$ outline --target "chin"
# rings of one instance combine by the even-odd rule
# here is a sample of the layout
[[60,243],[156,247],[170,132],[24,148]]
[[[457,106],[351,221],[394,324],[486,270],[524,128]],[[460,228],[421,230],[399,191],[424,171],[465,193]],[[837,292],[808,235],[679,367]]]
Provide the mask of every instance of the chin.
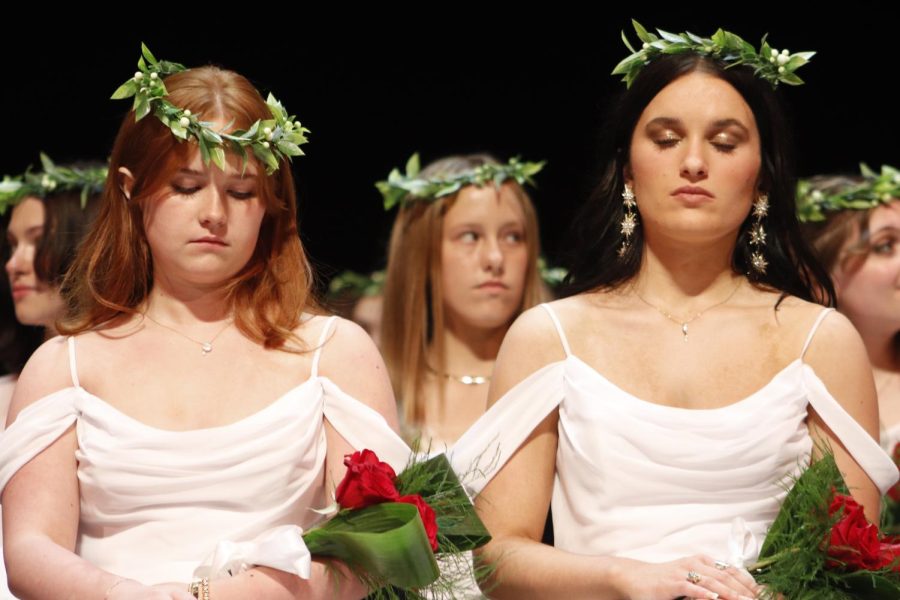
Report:
[[33,326],[46,327],[55,320],[55,315],[47,311],[31,306],[21,306],[22,302],[14,308],[17,321],[22,324],[28,326]]

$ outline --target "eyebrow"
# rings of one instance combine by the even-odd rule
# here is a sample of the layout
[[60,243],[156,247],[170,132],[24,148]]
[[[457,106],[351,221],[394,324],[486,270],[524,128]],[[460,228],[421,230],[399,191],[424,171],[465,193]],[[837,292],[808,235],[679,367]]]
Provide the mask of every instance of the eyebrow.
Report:
[[900,232],[900,228],[893,224],[887,224],[874,230],[870,230],[869,235],[871,237],[884,232],[892,232],[896,233]]
[[[748,128],[738,120],[734,118],[718,119],[712,123],[712,129],[723,129],[732,126],[738,127],[746,133],[749,133]],[[683,125],[682,121],[677,118],[662,116],[664,117],[658,117],[648,122],[647,127],[655,125],[660,125],[670,127],[674,127]]]

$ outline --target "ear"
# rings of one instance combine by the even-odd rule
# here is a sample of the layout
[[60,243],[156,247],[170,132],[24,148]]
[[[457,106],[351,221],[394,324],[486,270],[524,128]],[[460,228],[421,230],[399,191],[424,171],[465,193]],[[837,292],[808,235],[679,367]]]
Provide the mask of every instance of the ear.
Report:
[[127,200],[131,201],[132,192],[135,181],[135,179],[131,171],[125,167],[119,167],[117,177],[118,186]]
[[625,183],[633,187],[633,174],[629,163],[626,163],[623,168],[622,175]]

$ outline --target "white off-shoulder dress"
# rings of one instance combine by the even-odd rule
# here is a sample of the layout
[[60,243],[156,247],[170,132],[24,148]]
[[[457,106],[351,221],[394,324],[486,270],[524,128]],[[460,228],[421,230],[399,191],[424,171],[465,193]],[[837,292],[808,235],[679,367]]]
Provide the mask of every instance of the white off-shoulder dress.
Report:
[[411,451],[380,414],[342,391],[334,382],[318,373],[319,360],[335,317],[324,326],[308,379],[256,413],[229,425],[198,430],[174,431],[153,428],[126,415],[79,385],[75,338],[68,339],[72,386],[48,395],[25,408],[0,438],[0,489],[24,465],[74,425],[77,438],[76,456],[81,510],[75,552],[104,570],[149,584],[173,581],[188,581],[198,576],[225,576],[249,565],[265,565],[308,578],[311,561],[299,534],[323,518],[317,511],[333,503],[325,488],[326,420],[356,449],[370,448],[399,472],[406,466]]
[[791,476],[799,476],[814,445],[806,425],[810,408],[816,411],[883,493],[899,478],[897,468],[875,440],[843,409],[803,357],[821,321],[831,310],[824,309],[813,324],[799,357],[776,374],[766,385],[740,401],[717,409],[696,410],[665,406],[645,401],[622,390],[573,354],[554,310],[545,303],[567,357],[544,366],[511,389],[453,446],[452,462],[457,472],[471,474],[465,479],[471,493],[478,493],[547,415],[558,409],[558,444],[552,502],[555,546],[580,555],[612,555],[659,563],[699,553],[740,565],[755,561],[766,533],[778,512]]

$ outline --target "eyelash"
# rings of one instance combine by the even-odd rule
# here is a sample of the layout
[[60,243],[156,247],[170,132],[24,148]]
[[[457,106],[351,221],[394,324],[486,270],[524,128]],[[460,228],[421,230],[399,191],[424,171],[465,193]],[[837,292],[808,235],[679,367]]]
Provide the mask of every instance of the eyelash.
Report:
[[874,254],[885,255],[893,254],[894,248],[896,244],[897,240],[893,239],[886,239],[888,240],[881,241],[877,244],[872,244],[872,251]]
[[[720,152],[727,154],[735,150],[737,144],[732,144],[717,142],[711,142],[712,145]],[[659,140],[654,140],[654,143],[661,148],[669,148],[674,146],[681,140],[674,138],[666,138]]]
[[[524,234],[516,232],[511,232],[503,235],[503,239],[512,243],[518,243],[524,241]],[[478,233],[471,231],[460,233],[459,239],[463,241],[475,242],[481,237]],[[470,235],[472,239],[467,239]],[[510,240],[511,237],[515,239]]]
[[[172,183],[172,189],[178,194],[190,197],[199,191],[202,187],[198,186],[188,188],[182,187]],[[229,191],[229,194],[234,198],[238,200],[247,200],[252,198],[256,195],[252,192]]]

